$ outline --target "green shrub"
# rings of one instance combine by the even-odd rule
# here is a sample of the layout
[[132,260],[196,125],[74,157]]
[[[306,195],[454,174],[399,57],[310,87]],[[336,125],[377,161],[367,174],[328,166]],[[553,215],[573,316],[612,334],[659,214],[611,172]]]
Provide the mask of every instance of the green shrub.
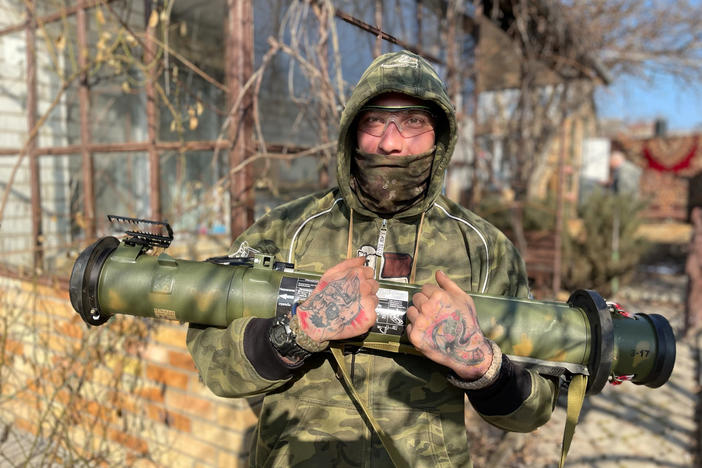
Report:
[[[647,243],[636,235],[638,228],[643,223],[642,213],[647,203],[630,195],[619,195],[600,190],[590,195],[578,210],[582,223],[582,228],[580,232],[569,234],[564,228],[563,245],[563,270],[562,282],[564,288],[571,291],[584,288],[593,289],[606,296],[612,293],[612,279],[617,278],[623,282],[633,273],[635,267],[647,249]],[[617,241],[614,231],[618,224],[618,252],[613,248]]]

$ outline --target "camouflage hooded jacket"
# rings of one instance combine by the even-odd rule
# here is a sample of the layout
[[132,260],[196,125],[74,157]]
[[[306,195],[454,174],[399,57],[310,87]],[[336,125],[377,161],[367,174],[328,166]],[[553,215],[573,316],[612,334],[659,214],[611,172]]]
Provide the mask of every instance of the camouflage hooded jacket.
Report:
[[[290,202],[269,212],[238,238],[232,248],[239,257],[256,251],[275,255],[278,259],[294,263],[297,270],[321,272],[346,258],[350,237],[353,254],[377,255],[376,278],[408,281],[412,264],[416,263],[415,284],[430,282],[439,267],[466,291],[502,296],[526,297],[528,293],[524,264],[511,243],[492,225],[440,195],[444,174],[456,141],[455,116],[442,82],[426,61],[409,52],[385,54],[374,61],[359,81],[342,116],[337,157],[337,179],[339,187]],[[324,352],[311,356],[298,368],[292,369],[280,361],[266,337],[271,319],[247,318],[235,320],[227,329],[190,327],[187,345],[206,385],[218,396],[243,397],[265,394],[259,422],[250,457],[251,466],[286,466],[385,467],[393,465],[376,435],[372,434],[335,374],[331,356]],[[403,458],[413,467],[457,467],[472,466],[464,423],[464,397],[466,393],[483,418],[505,430],[530,431],[547,421],[553,409],[556,389],[552,381],[512,364],[505,356],[498,381],[484,390],[464,391],[447,383],[445,368],[418,356],[361,352],[346,356],[346,367],[351,370],[353,384],[383,429],[390,435]],[[384,221],[364,207],[350,188],[351,161],[356,147],[354,120],[360,108],[373,97],[394,90],[429,101],[444,114],[436,132],[436,149],[427,196],[421,203]],[[384,245],[378,240],[383,229]]]

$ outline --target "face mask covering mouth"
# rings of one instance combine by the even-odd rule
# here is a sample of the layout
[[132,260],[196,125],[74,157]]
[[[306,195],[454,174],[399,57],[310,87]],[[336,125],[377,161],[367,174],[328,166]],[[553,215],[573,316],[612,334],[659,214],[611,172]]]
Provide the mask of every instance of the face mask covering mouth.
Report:
[[352,162],[350,184],[357,197],[366,208],[380,215],[393,215],[413,207],[423,199],[428,188],[435,147],[426,152],[415,155],[405,156],[387,155],[366,153],[358,149]]

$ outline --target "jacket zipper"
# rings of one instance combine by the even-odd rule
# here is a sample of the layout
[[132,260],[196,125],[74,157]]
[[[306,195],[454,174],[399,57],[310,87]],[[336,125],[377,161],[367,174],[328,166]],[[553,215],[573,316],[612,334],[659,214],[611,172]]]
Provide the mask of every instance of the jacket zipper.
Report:
[[[376,248],[375,278],[379,280],[380,272],[380,268],[382,263],[382,259],[385,245],[387,232],[387,219],[383,219],[379,232],[378,240]],[[355,356],[357,351],[352,353],[350,367],[351,381],[353,382],[355,371]]]
[[378,242],[376,248],[376,258],[375,279],[380,279],[380,272],[386,239],[387,231],[387,219],[383,219],[379,232]]

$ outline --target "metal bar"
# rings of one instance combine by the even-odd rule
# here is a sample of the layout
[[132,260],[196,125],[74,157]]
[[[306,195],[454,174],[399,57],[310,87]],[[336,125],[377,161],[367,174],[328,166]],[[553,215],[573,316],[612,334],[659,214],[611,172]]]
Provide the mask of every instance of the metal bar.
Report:
[[423,0],[418,0],[415,4],[416,12],[416,21],[417,31],[416,35],[417,49],[420,55],[424,55],[422,54],[423,46],[423,29],[422,31],[423,23]]
[[[232,107],[253,72],[253,8],[250,0],[227,0],[228,12],[226,27],[225,56],[228,109]],[[252,190],[251,165],[229,174],[230,212],[230,234],[234,239],[253,222],[254,202]],[[228,131],[228,138],[233,144],[229,153],[229,170],[240,165],[250,154],[253,142],[252,99],[250,94],[241,101],[240,106],[230,120]]]
[[[168,142],[158,142],[154,145],[158,151],[202,151],[231,148],[232,143],[228,140],[211,140],[207,141],[196,141],[182,142],[178,141]],[[90,153],[108,153],[148,151],[152,143],[146,142],[128,142],[124,143],[91,143],[84,146]],[[36,154],[43,156],[73,155],[81,152],[82,146],[78,144],[61,147],[42,147],[36,149]],[[292,155],[301,152],[308,151],[309,147],[294,146],[278,144],[266,144],[266,151],[270,153],[287,153]],[[17,156],[22,149],[17,148],[0,149],[0,156]]]
[[159,152],[156,146],[157,138],[158,119],[156,101],[156,94],[154,84],[156,79],[155,74],[155,67],[151,66],[155,59],[154,44],[152,38],[154,32],[153,27],[149,25],[149,20],[153,7],[153,3],[149,0],[145,0],[145,14],[146,30],[144,45],[144,61],[148,68],[147,76],[145,84],[146,104],[147,130],[148,139],[147,150],[149,159],[150,201],[150,210],[152,219],[161,219],[161,193]]
[[15,279],[23,281],[27,281],[49,287],[60,289],[62,291],[68,291],[69,285],[69,279],[64,275],[61,276],[45,273],[41,275],[36,275],[21,267],[14,267],[4,264],[0,264],[0,277]]
[[[166,44],[160,41],[152,35],[150,39],[154,45],[160,47],[170,55],[178,60],[191,70],[210,83],[226,92],[225,86],[199,68],[176,51],[172,49]],[[140,39],[138,34],[133,31],[127,22],[121,19],[115,11],[110,5],[106,4],[107,7],[124,29],[129,33],[130,33],[140,46],[145,47],[145,44]],[[145,0],[150,4],[153,3],[149,0]]]
[[33,260],[34,271],[42,271],[43,259],[42,236],[41,203],[39,157],[36,151],[38,133],[35,128],[37,124],[37,78],[36,55],[36,21],[29,6],[27,7],[26,38],[26,58],[27,102],[26,101],[28,136],[29,140],[26,147],[29,158],[31,204],[32,241],[34,249]]
[[[376,26],[378,30],[382,30],[383,24],[383,4],[382,0],[376,0],[375,5],[375,18]],[[373,55],[375,59],[382,54],[382,38],[380,35],[376,35],[376,41],[374,47],[374,53]]]
[[[421,50],[417,47],[388,34],[376,27],[370,25],[338,9],[335,9],[335,16],[346,22],[381,38],[387,41],[400,46],[414,53],[419,54]],[[434,55],[423,52],[422,55],[425,58],[438,64],[444,64],[444,61]]]
[[[82,9],[92,8],[100,4],[105,4],[114,2],[116,0],[86,0],[72,6],[60,9],[58,12],[43,16],[37,19],[37,24],[46,24],[62,20],[64,17],[71,16],[75,14]],[[0,29],[0,36],[21,31],[26,27],[25,22]]]
[[82,171],[85,230],[85,239],[92,239],[96,237],[94,180],[93,159],[92,155],[88,148],[91,138],[89,124],[90,120],[89,109],[89,95],[88,78],[86,69],[87,61],[87,41],[86,36],[87,24],[86,13],[81,4],[76,13],[77,27],[78,62],[79,68],[83,71],[80,78],[79,101],[80,122]]
[[[319,24],[319,36],[324,39],[317,43],[317,54],[319,58],[319,66],[322,77],[321,82],[330,86],[324,86],[325,94],[329,94],[328,98],[333,102],[334,98],[333,91],[331,91],[331,81],[329,75],[329,67],[327,53],[329,46],[329,13],[327,8],[320,8],[318,12]],[[318,178],[319,188],[322,189],[329,186],[329,160],[325,157],[318,166]],[[324,98],[318,105],[318,112],[320,121],[325,122],[329,119],[329,110],[325,103],[328,99]],[[327,125],[322,125],[319,130],[321,143],[328,143],[330,138]]]

